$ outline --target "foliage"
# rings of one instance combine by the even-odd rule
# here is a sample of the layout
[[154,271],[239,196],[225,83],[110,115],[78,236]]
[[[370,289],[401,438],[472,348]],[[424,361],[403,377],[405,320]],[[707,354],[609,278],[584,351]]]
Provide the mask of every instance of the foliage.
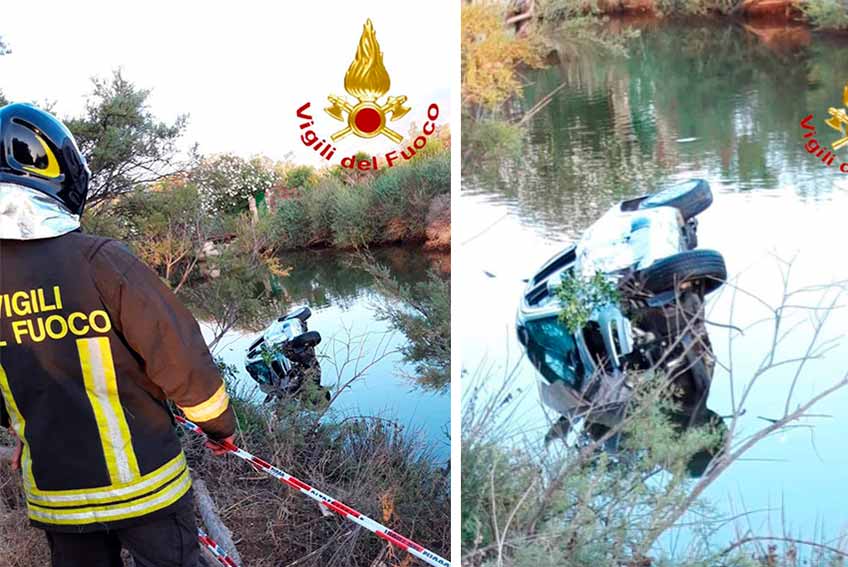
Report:
[[[450,473],[412,434],[397,423],[379,418],[355,417],[340,421],[322,420],[316,425],[312,413],[300,411],[295,402],[259,407],[246,392],[234,391],[232,400],[239,427],[237,444],[276,464],[320,490],[340,498],[348,505],[445,556],[450,556]],[[387,551],[385,542],[362,530],[350,532],[347,524],[322,517],[322,511],[309,499],[270,479],[243,482],[248,465],[232,460],[211,458],[195,438],[186,438],[185,443],[190,459],[196,459],[194,470],[206,480],[221,510],[227,510],[224,520],[233,531],[245,565],[272,565],[312,557],[306,564],[345,567],[370,564]]]
[[[203,211],[197,189],[194,185],[185,183],[182,179],[175,178],[161,182],[152,190],[139,189],[129,194],[112,208],[111,212],[124,224],[124,238],[129,241],[140,259],[156,270],[163,279],[175,292],[179,292],[193,274],[203,253],[203,248],[210,230],[210,219]],[[107,216],[108,212],[96,216]]]
[[521,64],[539,66],[541,61],[539,44],[534,40],[512,35],[504,25],[504,6],[494,2],[479,2],[474,4],[462,3],[461,14],[462,99],[463,107],[494,111],[510,98],[520,92],[521,84],[515,68]]
[[561,305],[561,310],[558,318],[572,333],[577,332],[586,325],[595,311],[609,305],[617,304],[619,300],[619,294],[615,284],[607,279],[602,272],[597,272],[590,278],[584,278],[578,275],[566,272],[562,274],[560,285],[556,287],[555,294]]
[[475,121],[470,119],[463,119],[463,146],[469,154],[473,153],[475,157],[486,159],[517,158],[523,146],[522,138],[524,131],[520,126],[506,121],[494,119],[483,119]]
[[[598,565],[676,567],[765,567],[802,564],[788,561],[792,558],[827,558],[803,564],[825,566],[840,554],[812,545],[812,552],[788,551],[784,559],[772,548],[767,555],[754,542],[739,541],[725,548],[717,547],[712,526],[725,521],[706,501],[689,501],[698,481],[689,477],[689,464],[700,454],[722,444],[725,432],[710,425],[682,430],[673,417],[676,410],[673,393],[659,375],[638,382],[636,394],[619,424],[604,434],[581,432],[575,445],[551,444],[543,453],[532,445],[524,446],[509,422],[516,402],[510,382],[489,397],[475,387],[463,408],[462,437],[462,491],[461,536],[463,565],[517,567],[594,567]],[[668,557],[657,544],[669,517],[677,517],[683,507],[699,520],[682,538],[687,541]],[[481,383],[491,382],[489,376],[482,376]]]
[[393,328],[403,333],[409,343],[400,349],[406,361],[415,365],[417,382],[424,387],[435,390],[443,390],[450,385],[451,326],[450,305],[450,282],[431,272],[427,281],[411,286],[400,283],[390,275],[387,269],[374,263],[373,258],[365,258],[366,269],[375,277],[376,286],[388,297],[377,307],[379,316],[390,323]]
[[354,184],[348,184],[331,172],[318,176],[314,186],[304,191],[299,191],[279,204],[272,223],[273,238],[280,248],[299,248],[313,246],[332,246],[342,248],[360,248],[364,246],[393,242],[423,240],[425,236],[427,214],[434,197],[450,193],[450,153],[445,147],[429,155],[422,155],[413,160],[359,179]]
[[116,71],[110,79],[93,79],[94,90],[86,106],[85,114],[81,117],[66,120],[66,124],[73,133],[92,173],[88,204],[93,205],[131,191],[141,185],[158,181],[182,169],[177,159],[177,144],[185,129],[188,117],[180,116],[172,123],[158,121],[152,114],[147,103],[151,91],[138,88]]
[[741,4],[741,0],[656,0],[657,11],[662,15],[667,16],[700,16],[717,13],[723,15],[731,14]]
[[289,188],[298,188],[307,189],[314,186],[317,181],[315,169],[313,167],[306,165],[294,167],[287,172],[285,179],[285,185]]
[[197,186],[203,207],[208,213],[238,213],[248,209],[250,198],[270,190],[278,181],[277,170],[267,166],[260,158],[246,160],[235,155],[225,154],[204,159],[191,172],[191,179]]
[[[487,406],[488,410],[478,414],[480,399],[467,405],[463,422],[462,497],[462,536],[464,564],[479,565],[482,558],[493,554],[481,550],[496,550],[504,538],[521,538],[534,533],[534,545],[509,548],[510,566],[553,566],[636,565],[651,551],[656,534],[651,530],[653,522],[681,504],[689,490],[688,463],[694,455],[717,443],[716,433],[708,428],[696,428],[681,432],[668,416],[674,412],[673,399],[661,380],[643,380],[615,437],[597,447],[582,451],[550,446],[546,460],[541,461],[530,451],[505,445],[503,415],[508,412],[508,402],[502,399]],[[558,486],[550,485],[546,472],[567,468],[569,472]]]
[[258,225],[245,213],[232,220],[232,226],[236,236],[225,245],[217,247],[214,254],[208,254],[201,269],[207,277],[187,290],[185,295],[189,303],[199,315],[210,322],[214,335],[209,348],[213,349],[225,334],[237,326],[242,329],[259,330],[267,324],[269,320],[285,310],[285,304],[275,284],[277,279],[288,275],[287,270],[282,266],[268,237],[269,232],[265,226]]
[[801,9],[807,18],[814,27],[822,29],[837,30],[844,30],[848,29],[848,6],[839,0],[803,0],[800,4]]

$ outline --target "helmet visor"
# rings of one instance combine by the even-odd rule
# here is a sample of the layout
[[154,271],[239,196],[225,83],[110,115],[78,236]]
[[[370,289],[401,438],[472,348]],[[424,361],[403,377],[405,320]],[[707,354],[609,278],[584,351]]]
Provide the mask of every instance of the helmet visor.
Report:
[[51,180],[61,181],[63,177],[60,165],[54,149],[37,131],[13,120],[8,125],[4,133],[6,152],[6,165],[11,169],[19,173],[29,173]]

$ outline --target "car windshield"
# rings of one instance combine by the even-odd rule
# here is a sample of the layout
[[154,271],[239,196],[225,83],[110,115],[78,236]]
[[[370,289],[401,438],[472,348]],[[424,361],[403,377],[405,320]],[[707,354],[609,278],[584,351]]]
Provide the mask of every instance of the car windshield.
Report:
[[531,361],[549,382],[553,382],[557,380],[563,381],[575,388],[580,388],[580,377],[577,368],[578,360],[575,343],[572,336],[555,315],[547,318],[526,321],[526,326],[528,337],[527,353]]

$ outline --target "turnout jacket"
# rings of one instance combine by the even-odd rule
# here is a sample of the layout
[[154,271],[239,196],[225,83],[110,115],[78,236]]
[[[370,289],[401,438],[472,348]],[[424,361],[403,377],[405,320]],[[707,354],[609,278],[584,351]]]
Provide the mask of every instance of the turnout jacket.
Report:
[[12,426],[24,445],[22,458],[23,480],[30,520],[38,527],[62,531],[100,530],[140,521],[151,514],[166,513],[190,491],[190,477],[166,399],[172,400],[214,439],[232,435],[236,422],[221,378],[194,318],[152,271],[117,241],[72,232],[55,238],[25,241],[0,240],[0,425]]

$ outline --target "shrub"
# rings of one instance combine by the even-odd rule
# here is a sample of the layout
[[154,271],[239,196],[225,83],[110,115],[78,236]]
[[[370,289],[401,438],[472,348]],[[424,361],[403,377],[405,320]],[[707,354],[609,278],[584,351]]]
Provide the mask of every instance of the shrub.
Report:
[[556,296],[561,305],[559,319],[572,333],[577,332],[587,324],[593,312],[607,305],[616,304],[619,300],[619,294],[614,284],[607,280],[603,273],[597,272],[590,278],[585,278],[569,273],[563,273],[560,285],[555,290]]
[[494,2],[479,2],[472,4],[463,3],[461,13],[462,94],[463,106],[476,107],[490,111],[496,110],[511,97],[521,92],[521,83],[515,68],[520,64],[535,66],[541,65],[539,45],[534,40],[514,36],[504,24],[504,6]]
[[247,210],[249,199],[256,195],[263,194],[278,182],[278,173],[266,164],[259,157],[248,161],[233,155],[225,154],[203,160],[193,171],[191,176],[197,187],[204,209],[211,213],[237,213]]
[[381,224],[374,213],[373,193],[362,186],[343,186],[335,193],[333,216],[333,241],[336,246],[357,248],[379,240]]
[[804,0],[801,4],[801,8],[805,15],[813,26],[822,29],[841,30],[848,29],[848,8],[845,3],[838,0]]
[[306,189],[314,186],[317,182],[317,176],[314,168],[310,166],[304,165],[302,166],[297,166],[288,171],[285,178],[285,185],[289,188],[301,188]]

